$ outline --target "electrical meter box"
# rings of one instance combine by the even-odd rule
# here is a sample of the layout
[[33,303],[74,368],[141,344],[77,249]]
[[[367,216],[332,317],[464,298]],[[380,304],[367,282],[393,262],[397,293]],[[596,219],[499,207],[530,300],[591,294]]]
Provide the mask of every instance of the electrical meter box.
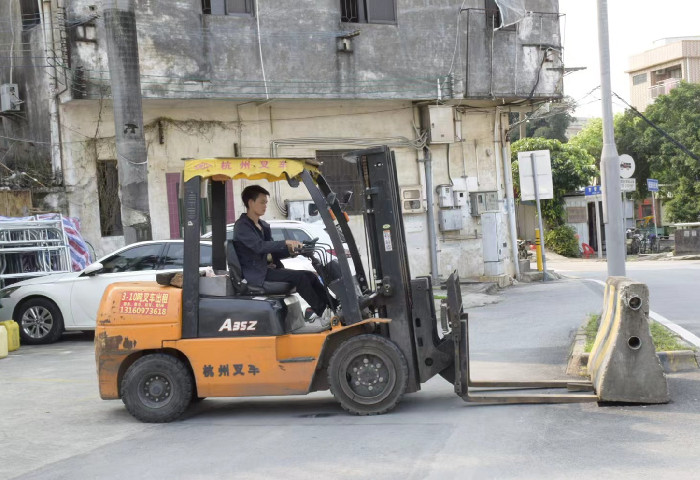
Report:
[[493,191],[491,192],[476,192],[470,193],[470,203],[472,216],[479,216],[486,212],[495,212],[499,211],[498,192]]
[[400,187],[401,208],[403,213],[421,213],[425,211],[423,200],[422,187],[419,185],[415,185],[411,186]]
[[449,208],[454,207],[454,200],[453,189],[451,185],[440,185],[437,187],[438,199],[438,204],[440,208]]
[[18,94],[18,88],[17,84],[2,84],[0,87],[0,111],[5,112],[20,111],[20,107],[21,101]]
[[429,126],[429,133],[428,144],[455,143],[455,131],[454,114],[452,106],[446,105],[430,105],[422,109],[423,121],[423,125]]
[[467,192],[462,190],[455,190],[457,189],[453,190],[454,204],[455,207],[464,207],[467,203]]
[[450,231],[461,230],[463,227],[462,211],[458,209],[451,209],[447,210],[440,210],[438,214],[439,226],[441,232]]

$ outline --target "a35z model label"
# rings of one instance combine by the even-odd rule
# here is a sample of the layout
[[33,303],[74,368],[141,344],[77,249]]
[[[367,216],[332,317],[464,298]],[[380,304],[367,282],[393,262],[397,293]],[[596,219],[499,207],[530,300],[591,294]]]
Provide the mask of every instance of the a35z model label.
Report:
[[256,329],[257,321],[233,321],[229,318],[224,321],[224,322],[218,330],[219,332],[226,331],[232,332],[243,331],[255,331]]

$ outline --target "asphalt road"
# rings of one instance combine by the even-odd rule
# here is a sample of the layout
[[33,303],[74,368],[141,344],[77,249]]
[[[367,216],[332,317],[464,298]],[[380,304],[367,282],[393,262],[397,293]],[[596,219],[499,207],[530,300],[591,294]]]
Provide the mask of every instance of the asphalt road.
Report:
[[[696,260],[683,261],[659,260],[643,260],[626,262],[627,277],[647,284],[650,292],[650,308],[675,323],[683,327],[697,336],[700,336],[700,262]],[[569,277],[590,278],[604,281],[607,277],[607,266],[606,262],[575,260],[571,262],[560,258],[550,264],[548,261],[548,267]],[[602,286],[597,288],[602,292]]]
[[[455,396],[452,385],[437,377],[429,381],[420,392],[406,396],[393,413],[374,417],[355,417],[345,414],[327,391],[300,397],[229,399],[207,399],[197,405],[180,421],[162,425],[143,424],[130,417],[120,401],[101,401],[98,395],[91,338],[73,335],[55,345],[23,348],[0,361],[0,479],[163,479],[403,479],[566,478],[696,478],[700,437],[700,370],[668,375],[673,402],[665,406],[599,406],[595,404],[474,406]],[[563,377],[572,334],[590,312],[601,310],[602,295],[583,280],[567,280],[544,284],[519,285],[500,292],[498,303],[469,309],[474,378],[479,379],[539,379]]]

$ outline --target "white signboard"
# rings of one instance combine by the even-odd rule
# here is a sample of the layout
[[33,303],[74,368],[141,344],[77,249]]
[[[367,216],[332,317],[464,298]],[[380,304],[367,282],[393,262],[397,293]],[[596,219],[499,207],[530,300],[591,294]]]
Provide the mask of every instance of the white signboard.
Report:
[[620,177],[627,179],[631,178],[635,170],[635,161],[630,155],[624,154],[619,156],[620,164]]
[[631,192],[636,190],[636,179],[634,178],[622,178],[620,179],[621,185],[621,192]]
[[537,179],[538,191],[540,200],[553,198],[553,186],[550,155],[550,150],[542,150],[538,151],[518,152],[521,201],[536,200],[531,155],[534,156],[535,167],[537,174]]

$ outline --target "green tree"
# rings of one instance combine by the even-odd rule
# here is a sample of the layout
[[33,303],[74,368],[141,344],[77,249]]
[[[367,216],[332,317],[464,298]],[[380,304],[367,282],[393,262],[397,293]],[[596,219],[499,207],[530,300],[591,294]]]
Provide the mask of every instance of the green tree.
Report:
[[[680,143],[696,157],[700,157],[700,85],[683,83],[668,94],[660,96],[646,110],[644,115],[650,122],[645,121],[636,110],[630,109],[614,117],[615,139],[618,153],[632,155],[636,165],[634,176],[637,181],[636,198],[645,198],[649,195],[646,184],[647,178],[658,178],[663,186],[660,195],[665,201],[666,210],[670,220],[675,222],[700,221],[700,163],[661,132],[662,131]],[[602,120],[594,119],[577,135],[569,143],[581,147],[595,157],[598,165],[602,148]]]
[[515,188],[518,195],[520,190],[519,175],[518,152],[540,150],[549,150],[551,158],[554,193],[554,198],[550,200],[543,200],[541,204],[543,219],[547,226],[552,229],[564,224],[564,206],[563,195],[576,191],[589,184],[591,180],[598,174],[594,158],[583,148],[573,145],[562,143],[558,140],[539,138],[527,138],[514,142],[511,146],[512,156],[511,158]]
[[[670,220],[676,222],[698,221],[700,217],[700,162],[694,158],[641,118],[637,123],[644,132],[640,142],[647,154],[650,167],[650,174],[659,179],[660,183],[667,186],[662,190],[661,195],[666,197],[665,205]],[[700,157],[700,85],[683,82],[668,94],[658,97],[655,102],[648,107],[644,114],[650,121],[680,143],[696,157]]]
[[602,134],[602,118],[591,118],[586,124],[575,136],[570,139],[568,143],[584,149],[599,163],[602,152],[603,143]]
[[[633,157],[636,166],[634,176],[637,181],[637,190],[634,196],[638,198],[647,197],[646,180],[649,176],[649,168],[647,147],[642,140],[644,129],[643,120],[631,110],[627,110],[624,114],[617,114],[614,119],[614,127],[616,146],[619,154],[627,154]],[[584,149],[596,160],[596,166],[600,171],[600,161],[603,145],[602,118],[592,118],[579,133],[570,139],[569,143]]]
[[[558,140],[563,143],[567,143],[566,130],[575,118],[566,109],[568,104],[573,103],[573,100],[567,97],[562,103],[550,104],[552,108],[557,108],[562,111],[558,113],[543,113],[540,118],[531,118],[526,121],[526,138],[538,137]],[[520,139],[520,129],[516,126],[510,134],[511,141],[516,141]],[[511,114],[510,123],[517,123],[520,119],[519,114]]]

